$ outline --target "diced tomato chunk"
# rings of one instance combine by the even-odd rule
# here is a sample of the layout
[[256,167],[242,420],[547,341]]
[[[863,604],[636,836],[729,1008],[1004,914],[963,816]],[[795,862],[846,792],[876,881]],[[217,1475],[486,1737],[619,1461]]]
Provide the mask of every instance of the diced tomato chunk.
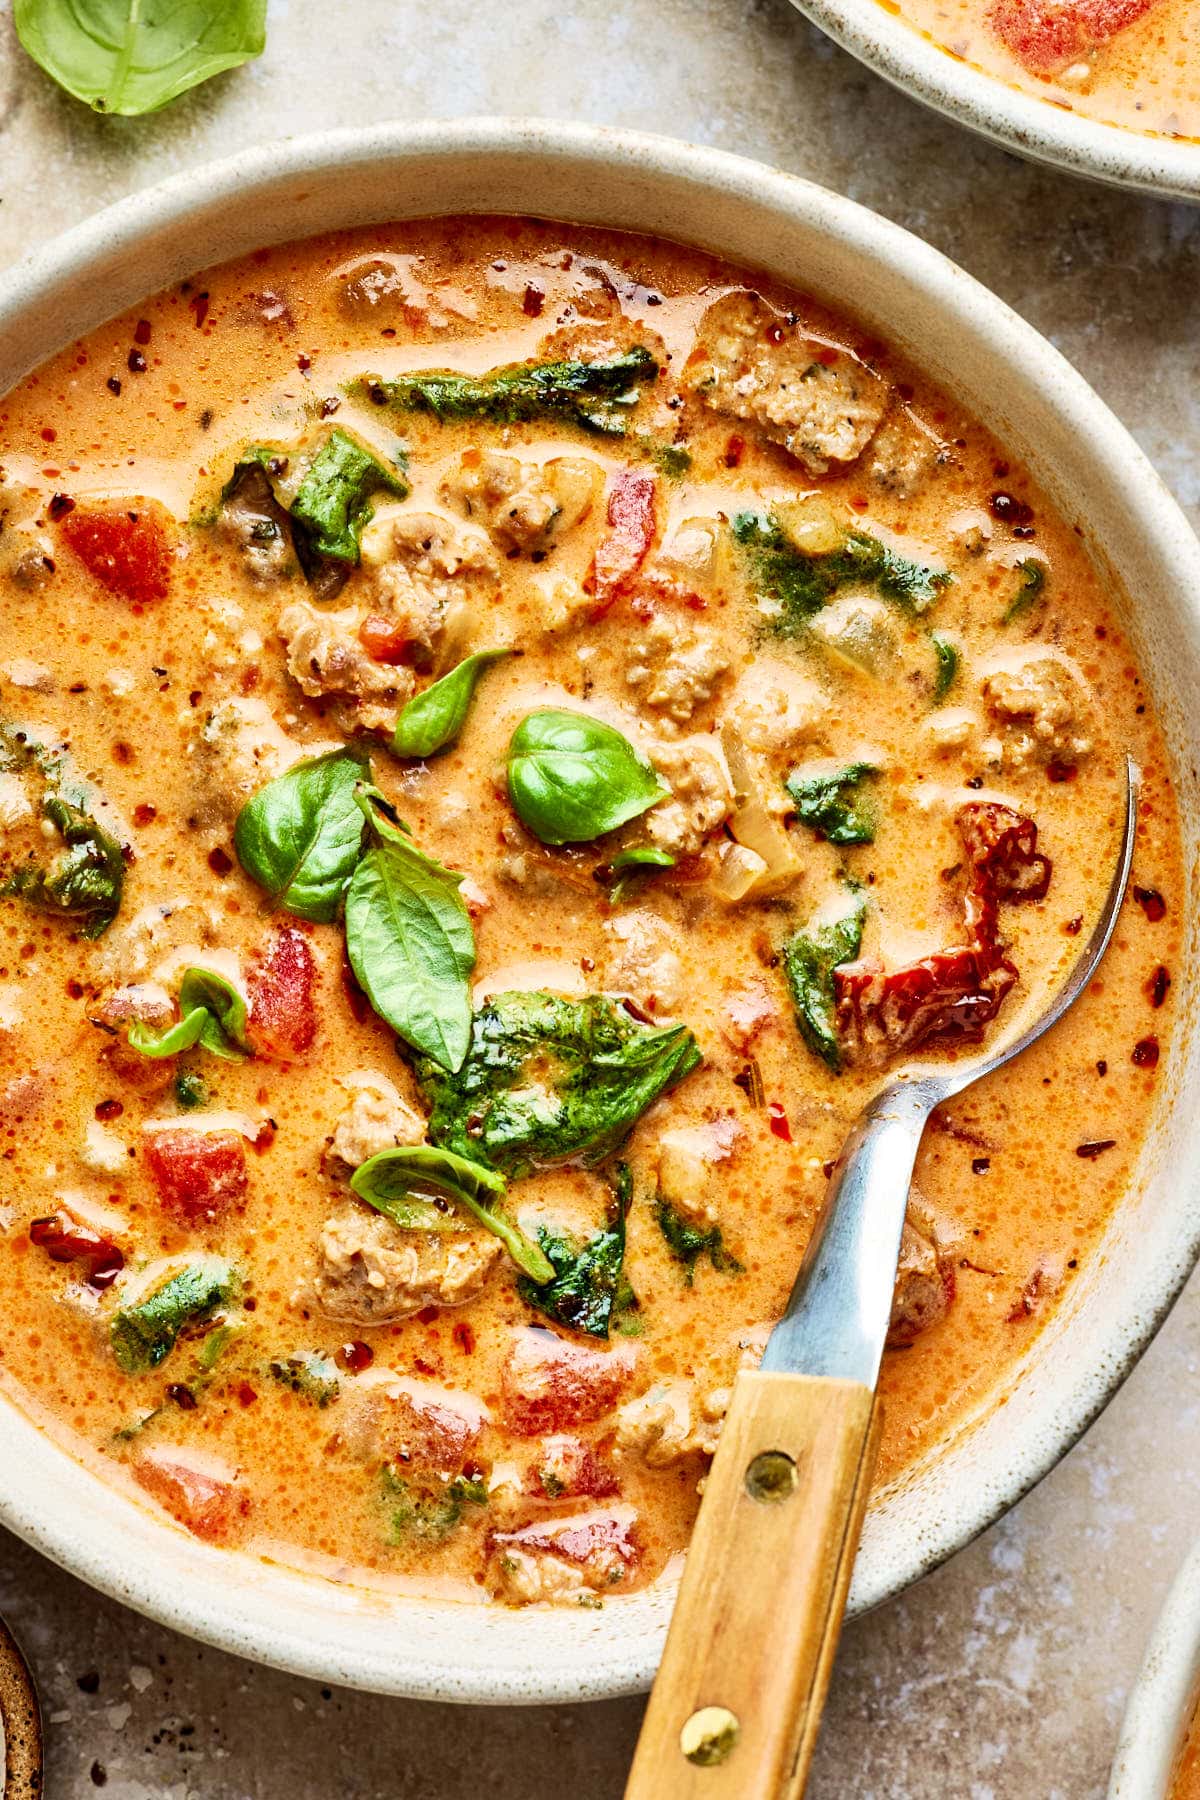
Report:
[[595,598],[592,617],[600,619],[628,589],[648,554],[655,537],[657,484],[653,476],[643,471],[623,470],[616,475],[609,492],[607,506],[607,531],[597,547],[586,585]]
[[250,1511],[250,1498],[238,1485],[236,1476],[198,1467],[167,1451],[147,1450],[131,1465],[134,1477],[177,1521],[196,1536],[210,1542],[230,1544],[243,1533]]
[[399,665],[407,659],[411,639],[394,621],[379,615],[370,615],[361,624],[358,635],[361,643],[368,656],[374,660],[389,666]]
[[1157,0],[996,0],[988,16],[993,29],[1012,54],[1032,73],[1046,75],[1086,56],[1142,17]]
[[520,1332],[505,1365],[502,1382],[505,1422],[522,1437],[562,1431],[596,1421],[614,1409],[630,1377],[636,1358],[629,1346],[603,1351],[565,1341],[535,1326]]
[[319,974],[307,936],[298,928],[288,927],[275,933],[266,951],[249,970],[247,977],[248,1010],[247,1035],[257,1053],[284,1062],[299,1061],[313,1048],[319,1022],[314,998]]
[[107,590],[135,604],[158,602],[166,597],[170,583],[171,547],[163,524],[157,513],[143,504],[135,509],[115,507],[94,508],[76,507],[63,518],[59,527],[66,544],[98,583]]
[[146,1134],[144,1154],[164,1211],[179,1223],[191,1226],[213,1223],[224,1216],[243,1199],[248,1185],[242,1135],[231,1128],[204,1132],[183,1127],[163,1129]]
[[636,1516],[631,1509],[622,1506],[611,1510],[600,1509],[564,1518],[535,1522],[510,1532],[494,1533],[492,1545],[500,1551],[510,1548],[534,1554],[547,1554],[584,1568],[592,1585],[609,1585],[621,1579],[625,1572],[638,1563],[640,1552],[636,1529]]
[[575,1436],[548,1436],[534,1461],[526,1472],[523,1485],[526,1492],[540,1499],[577,1498],[607,1498],[620,1493],[620,1481],[613,1467],[599,1455],[593,1447]]
[[460,1407],[449,1392],[437,1400],[421,1392],[404,1391],[392,1400],[381,1433],[385,1457],[401,1468],[408,1466],[449,1479],[464,1470],[481,1434],[485,1413],[467,1397]]

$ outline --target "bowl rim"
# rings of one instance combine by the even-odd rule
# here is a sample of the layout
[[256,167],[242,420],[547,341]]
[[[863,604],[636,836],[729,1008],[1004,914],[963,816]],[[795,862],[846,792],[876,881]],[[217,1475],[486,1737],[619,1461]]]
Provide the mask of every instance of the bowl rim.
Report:
[[1171,1782],[1200,1693],[1200,1544],[1198,1540],[1175,1578],[1153,1628],[1141,1667],[1129,1696],[1108,1790],[1108,1800],[1170,1800]]
[[1024,157],[1111,185],[1129,187],[1161,197],[1200,201],[1200,141],[1156,136],[1086,118],[1024,91],[954,55],[879,0],[791,0],[794,5],[851,54],[894,85],[947,118]]
[[[1050,416],[1066,440],[1078,444],[1101,491],[1130,497],[1140,546],[1180,601],[1191,644],[1200,644],[1200,548],[1184,515],[1135,441],[1065,358],[1012,309],[931,246],[856,203],[790,174],[721,151],[642,133],[541,120],[480,118],[344,128],[257,147],[199,167],[119,201],[0,274],[0,392],[62,343],[170,281],[221,258],[199,256],[190,263],[169,250],[170,234],[190,229],[200,244],[223,209],[303,193],[304,178],[347,177],[411,163],[427,168],[483,160],[528,179],[532,167],[552,204],[520,209],[553,218],[556,168],[592,182],[650,180],[669,190],[762,209],[909,288],[941,321],[1001,358],[1023,393],[1051,391]],[[369,1633],[347,1645],[343,1618],[330,1624],[328,1644],[306,1619],[292,1572],[254,1563],[200,1544],[99,1481],[11,1406],[0,1402],[0,1462],[0,1522],[92,1585],[177,1630],[296,1673],[381,1692],[482,1703],[569,1701],[643,1691],[653,1677],[669,1616],[670,1591],[662,1586],[613,1604],[602,1617],[637,1626],[596,1636],[573,1664],[542,1655],[533,1669],[495,1668],[481,1649],[437,1660],[420,1641],[377,1645]],[[860,1559],[851,1606],[859,1611],[889,1598],[977,1536],[1054,1466],[1103,1408],[1161,1324],[1200,1250],[1200,1210],[1187,1217],[1182,1201],[1172,1210],[1171,1232],[1154,1236],[1153,1256],[1096,1352],[1058,1380],[1052,1421],[936,1520],[908,1539]],[[46,1498],[51,1476],[92,1496],[90,1530],[80,1531],[78,1512]],[[42,348],[5,368],[5,344],[23,318]],[[158,255],[159,280],[126,272],[140,246]],[[135,1513],[141,1540],[136,1565],[113,1548],[131,1533]],[[343,1590],[321,1584],[321,1619],[332,1619]],[[275,243],[300,234],[269,224],[258,241]],[[111,278],[101,310],[94,296],[98,271]],[[681,240],[705,243],[703,231],[689,228]],[[483,1609],[489,1619],[512,1617],[505,1609]]]

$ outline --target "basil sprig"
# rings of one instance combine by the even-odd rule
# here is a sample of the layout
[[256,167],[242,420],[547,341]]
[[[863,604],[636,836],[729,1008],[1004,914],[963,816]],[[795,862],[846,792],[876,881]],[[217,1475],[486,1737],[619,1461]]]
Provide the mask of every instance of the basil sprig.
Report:
[[142,1055],[152,1058],[167,1058],[198,1046],[225,1060],[240,1060],[252,1054],[246,1035],[247,1008],[244,999],[228,981],[216,972],[193,966],[184,971],[179,992],[180,1020],[157,1037],[143,1021],[131,1023],[128,1035],[129,1045]]
[[264,48],[266,0],[195,0],[186,5],[147,7],[135,0],[16,0],[12,15],[23,49],[66,91],[99,112],[133,116],[156,111],[192,87],[258,56]]
[[297,764],[256,792],[237,815],[233,842],[242,867],[275,901],[290,912],[311,922],[333,922],[361,853],[365,824],[354,790],[368,774],[367,758],[359,752],[346,748]]
[[496,1209],[506,1195],[506,1182],[501,1175],[452,1152],[426,1146],[404,1147],[381,1151],[355,1170],[350,1183],[353,1191],[404,1230],[451,1230],[459,1227],[453,1208],[462,1208],[501,1240],[515,1264],[537,1285],[553,1281],[556,1270],[543,1251]]
[[465,724],[478,681],[490,665],[512,654],[511,648],[497,648],[477,652],[467,657],[452,670],[408,702],[398,720],[391,747],[398,757],[426,759],[456,741]]
[[552,846],[593,840],[643,813],[671,793],[650,764],[617,729],[590,715],[547,707],[527,715],[512,735],[508,759],[509,797],[521,821],[543,842]]
[[458,888],[463,878],[419,850],[377,789],[360,782],[355,789],[356,799],[377,840],[357,864],[345,894],[346,949],[355,975],[375,1010],[409,1046],[452,1074],[461,1067],[470,1046],[472,1015],[469,979],[475,963],[475,942],[470,918]]

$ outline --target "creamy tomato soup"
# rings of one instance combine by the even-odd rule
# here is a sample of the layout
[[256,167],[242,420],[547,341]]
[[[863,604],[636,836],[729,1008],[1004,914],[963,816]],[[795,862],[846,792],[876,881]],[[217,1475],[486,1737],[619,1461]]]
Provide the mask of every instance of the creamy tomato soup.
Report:
[[1134,890],[1100,979],[1047,1043],[934,1116],[917,1168],[882,1381],[887,1420],[881,1479],[895,1477],[1013,1379],[1014,1364],[1083,1270],[1137,1158],[1168,1052],[1182,891],[1175,810],[1157,721],[1085,534],[962,409],[851,322],[769,282],[671,245],[532,222],[454,220],[375,229],[264,252],[174,288],[66,350],[0,404],[0,880],[0,1091],[5,1139],[0,1370],[6,1392],[73,1452],[198,1535],[354,1579],[498,1599],[592,1605],[653,1578],[684,1545],[736,1371],[754,1364],[785,1299],[849,1123],[895,1065],[962,1054],[1018,1021],[1070,967],[1106,888],[1123,812],[1126,749],[1145,771]]
[[1092,120],[1177,139],[1200,137],[1200,17],[1192,0],[880,0],[956,56],[1005,81]]
[[1185,1746],[1175,1773],[1169,1800],[1200,1800],[1200,1720],[1193,1718]]

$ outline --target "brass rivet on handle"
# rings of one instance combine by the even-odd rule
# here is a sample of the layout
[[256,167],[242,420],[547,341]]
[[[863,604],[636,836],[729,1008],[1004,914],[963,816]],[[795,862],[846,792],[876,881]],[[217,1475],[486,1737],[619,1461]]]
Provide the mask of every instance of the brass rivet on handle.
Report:
[[764,1503],[780,1502],[789,1498],[798,1486],[799,1474],[795,1460],[783,1451],[765,1451],[754,1457],[747,1469],[745,1477],[745,1489],[752,1499]]
[[694,1764],[704,1767],[716,1766],[726,1760],[736,1744],[740,1731],[740,1724],[735,1714],[726,1707],[708,1706],[699,1709],[686,1720],[680,1732],[680,1747],[685,1757]]

